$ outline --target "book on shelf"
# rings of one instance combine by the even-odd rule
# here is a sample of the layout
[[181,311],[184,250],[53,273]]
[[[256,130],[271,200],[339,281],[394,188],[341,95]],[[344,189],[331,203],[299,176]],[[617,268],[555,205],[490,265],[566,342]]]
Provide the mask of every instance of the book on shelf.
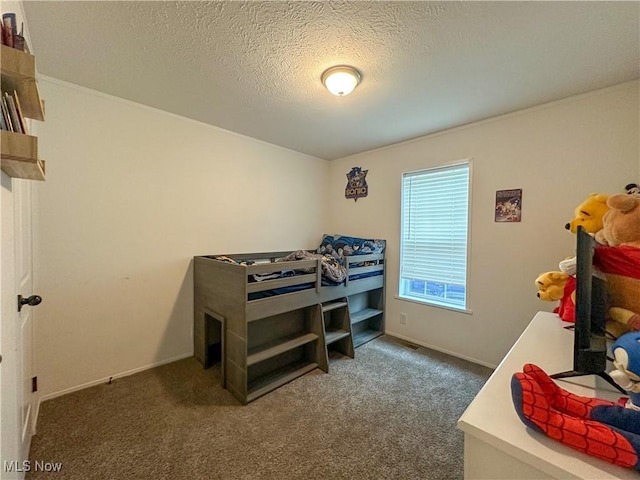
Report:
[[2,44],[7,46],[13,48],[14,44],[13,34],[12,31],[3,24],[2,27]]
[[13,34],[17,34],[17,21],[16,14],[11,12],[12,13],[3,13],[2,16],[3,23],[6,27],[10,29]]
[[16,13],[5,13],[2,15],[3,27],[3,44],[13,48],[14,46],[14,36],[17,35],[17,28]]
[[9,113],[8,105],[7,105],[5,96],[4,95],[0,95],[0,107],[2,110],[3,117],[7,126],[7,130],[10,131],[14,131],[14,130]]
[[21,124],[18,115],[17,111],[13,97],[6,92],[4,92],[5,101],[8,107],[9,114],[13,128],[13,131],[19,133],[23,133]]
[[3,130],[10,130],[6,122],[3,111],[2,110],[0,106],[0,129]]
[[13,95],[13,97],[15,105],[17,112],[18,119],[22,129],[22,133],[27,134],[28,134],[27,122],[22,112],[21,106],[19,100],[17,91],[14,90]]

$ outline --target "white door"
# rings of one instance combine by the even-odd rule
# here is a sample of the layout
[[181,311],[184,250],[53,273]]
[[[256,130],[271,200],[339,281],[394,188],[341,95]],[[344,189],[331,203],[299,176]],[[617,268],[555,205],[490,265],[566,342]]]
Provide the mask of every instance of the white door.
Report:
[[[0,479],[23,478],[32,435],[32,328],[33,306],[27,304],[18,311],[18,294],[27,299],[33,295],[32,216],[32,204],[33,186],[31,181],[12,179],[2,172],[1,216],[2,220],[1,229],[2,240],[1,249],[2,269],[1,274],[2,306],[0,321],[0,354],[2,358],[0,365],[0,453],[1,460],[0,471]],[[31,297],[32,304],[39,299]]]

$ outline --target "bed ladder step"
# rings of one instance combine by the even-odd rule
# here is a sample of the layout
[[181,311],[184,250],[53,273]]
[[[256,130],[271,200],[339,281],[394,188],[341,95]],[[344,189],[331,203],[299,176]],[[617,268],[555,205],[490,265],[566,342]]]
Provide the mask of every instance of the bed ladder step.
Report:
[[335,301],[327,302],[320,305],[323,334],[327,357],[326,370],[328,373],[328,358],[329,350],[335,351],[354,359],[354,351],[349,305],[347,298],[342,298]]
[[344,307],[348,307],[348,303],[346,301],[342,300],[341,301],[337,301],[327,302],[323,304],[322,305],[322,309],[323,313],[326,312],[332,311],[332,310]]
[[334,329],[328,328],[325,333],[325,342],[327,346],[350,335],[351,332],[340,329]]

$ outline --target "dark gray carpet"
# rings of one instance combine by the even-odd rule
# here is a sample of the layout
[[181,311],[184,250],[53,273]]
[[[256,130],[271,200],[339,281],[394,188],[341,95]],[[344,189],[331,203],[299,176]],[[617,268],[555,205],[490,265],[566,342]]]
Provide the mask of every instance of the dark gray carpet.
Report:
[[356,359],[332,358],[329,375],[316,370],[243,407],[221,386],[219,365],[204,371],[193,358],[173,363],[48,401],[41,404],[37,435],[33,437],[30,461],[63,462],[61,474],[30,471],[28,479],[207,479],[463,479],[463,435],[456,427],[456,421],[490,375],[490,369],[423,348],[412,350],[385,336],[356,349]]

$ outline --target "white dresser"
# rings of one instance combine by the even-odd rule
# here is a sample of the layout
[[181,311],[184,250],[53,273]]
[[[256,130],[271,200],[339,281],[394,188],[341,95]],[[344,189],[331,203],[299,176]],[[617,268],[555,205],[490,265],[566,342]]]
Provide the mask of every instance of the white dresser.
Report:
[[[640,479],[640,472],[633,469],[622,468],[572,449],[525,426],[517,415],[512,402],[510,384],[513,373],[521,371],[524,363],[534,363],[550,375],[572,369],[573,347],[573,331],[562,328],[570,324],[561,321],[556,314],[539,311],[459,420],[457,425],[464,433],[465,479],[548,479]],[[616,400],[622,395],[596,375],[555,380],[562,388],[579,395]]]

